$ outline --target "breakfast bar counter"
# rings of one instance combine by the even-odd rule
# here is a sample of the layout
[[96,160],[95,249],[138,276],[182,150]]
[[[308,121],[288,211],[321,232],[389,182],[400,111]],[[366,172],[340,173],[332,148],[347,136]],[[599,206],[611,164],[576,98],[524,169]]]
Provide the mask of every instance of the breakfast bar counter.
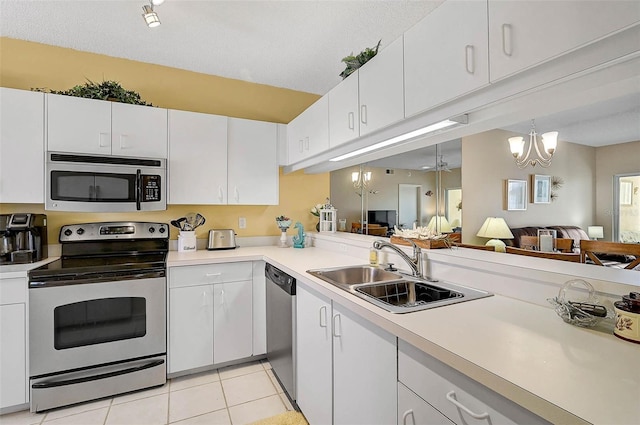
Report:
[[[553,423],[633,424],[640,418],[640,345],[618,339],[606,328],[585,329],[566,324],[550,308],[499,295],[437,308],[404,314],[393,314],[313,276],[305,272],[310,269],[366,264],[365,259],[321,248],[283,249],[273,246],[259,246],[220,251],[169,252],[168,267],[228,262],[265,260],[362,317],[530,411]],[[445,281],[447,276],[433,276]]]

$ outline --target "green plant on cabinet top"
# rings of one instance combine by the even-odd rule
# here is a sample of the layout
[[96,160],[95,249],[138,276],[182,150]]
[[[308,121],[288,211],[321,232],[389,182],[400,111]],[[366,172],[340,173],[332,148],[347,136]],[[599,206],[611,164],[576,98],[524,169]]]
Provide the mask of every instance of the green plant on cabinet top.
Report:
[[67,90],[49,90],[42,88],[32,88],[31,91],[47,92],[55,94],[94,99],[105,100],[138,105],[149,106],[153,106],[152,104],[142,100],[140,95],[134,91],[124,89],[118,82],[110,80],[104,81],[100,83],[95,83],[87,79],[87,83],[83,85],[77,85]]
[[373,50],[372,48],[367,48],[355,56],[352,54],[343,58],[342,61],[346,64],[346,68],[339,75],[344,79],[354,72],[363,65],[371,59],[376,56],[381,43],[381,39]]

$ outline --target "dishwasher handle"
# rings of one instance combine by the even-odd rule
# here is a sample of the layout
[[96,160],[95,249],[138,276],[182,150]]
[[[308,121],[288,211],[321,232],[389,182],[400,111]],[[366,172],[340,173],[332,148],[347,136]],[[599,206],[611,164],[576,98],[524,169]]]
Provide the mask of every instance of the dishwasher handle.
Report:
[[265,267],[265,276],[267,280],[272,282],[285,292],[290,295],[296,295],[296,279],[280,270],[272,265],[266,262]]

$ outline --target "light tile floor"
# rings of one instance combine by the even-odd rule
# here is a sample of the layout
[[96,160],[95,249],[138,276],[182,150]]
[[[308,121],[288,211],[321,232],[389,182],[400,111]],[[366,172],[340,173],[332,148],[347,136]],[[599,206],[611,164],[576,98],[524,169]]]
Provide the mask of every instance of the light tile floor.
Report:
[[159,425],[169,424],[192,425],[202,424],[213,425],[242,425],[294,409],[274,376],[268,361],[264,360],[172,379],[161,387],[74,406],[36,414],[25,411],[0,416],[0,425]]

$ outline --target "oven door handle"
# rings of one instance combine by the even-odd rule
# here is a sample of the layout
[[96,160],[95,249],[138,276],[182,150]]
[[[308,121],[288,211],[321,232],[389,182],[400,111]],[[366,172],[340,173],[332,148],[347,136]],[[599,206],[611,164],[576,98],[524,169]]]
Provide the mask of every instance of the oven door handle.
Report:
[[136,193],[136,208],[138,211],[141,210],[142,187],[142,178],[141,171],[139,168],[136,172],[136,189],[135,187]]
[[111,372],[90,376],[66,380],[43,382],[32,384],[32,389],[41,389],[65,386],[104,379],[126,374],[132,373],[162,365],[166,361],[163,359],[159,359],[139,366],[133,367]]

